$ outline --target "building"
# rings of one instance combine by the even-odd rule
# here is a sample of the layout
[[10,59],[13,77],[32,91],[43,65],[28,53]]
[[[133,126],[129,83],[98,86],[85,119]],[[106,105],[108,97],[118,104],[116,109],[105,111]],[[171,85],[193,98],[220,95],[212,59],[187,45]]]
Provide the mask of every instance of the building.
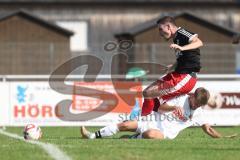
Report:
[[234,30],[240,30],[240,4],[238,0],[223,0],[219,1],[211,0],[198,0],[196,1],[190,0],[112,0],[54,0],[4,0],[0,2],[0,14],[8,12],[13,12],[20,9],[26,10],[49,22],[54,22],[68,29],[73,30],[75,34],[70,39],[71,56],[75,56],[83,54],[89,54],[94,55],[102,59],[105,64],[101,72],[103,74],[109,74],[111,71],[111,53],[110,54],[103,49],[103,45],[109,41],[115,41],[114,34],[121,32],[127,32],[128,29],[157,17],[161,14],[186,11],[220,26],[225,26]]
[[18,11],[3,15],[0,18],[0,74],[4,75],[5,74],[50,74],[56,67],[60,65],[71,57],[70,48],[70,37],[72,36],[72,32],[37,17],[30,13],[25,11],[20,10]]
[[[204,45],[201,50],[201,58],[203,69],[202,67],[201,73],[236,73],[237,66],[236,65],[236,58],[239,51],[231,44],[235,43],[239,43],[236,40],[239,36],[238,32],[235,31],[226,27],[224,27],[208,21],[190,13],[184,12],[179,13],[170,13],[166,15],[174,17],[178,26],[180,26],[190,30],[195,33],[197,33],[200,38],[204,43]],[[168,47],[171,42],[167,42],[161,38],[160,38],[156,21],[164,16],[163,14],[161,16],[137,25],[131,28],[129,28],[127,32],[118,33],[115,35],[118,41],[125,40],[130,40],[134,42],[134,48],[128,53],[130,58],[135,61],[142,62],[153,62],[167,65],[168,64],[172,64],[175,60],[173,52]],[[120,68],[124,70],[132,66],[126,66],[123,62],[119,61]],[[159,69],[150,66],[150,72],[156,75]],[[119,71],[124,72],[126,71]]]

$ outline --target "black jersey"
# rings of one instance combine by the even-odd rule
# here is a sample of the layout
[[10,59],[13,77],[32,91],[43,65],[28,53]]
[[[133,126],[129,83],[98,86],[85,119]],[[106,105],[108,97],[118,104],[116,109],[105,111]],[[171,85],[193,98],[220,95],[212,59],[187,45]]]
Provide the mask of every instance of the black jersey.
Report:
[[[176,51],[177,63],[175,70],[178,73],[186,73],[199,72],[201,67],[200,62],[200,51],[197,47],[197,49],[188,50],[184,51]],[[182,28],[179,28],[176,33],[175,37],[173,40],[174,43],[180,45],[178,46],[183,46],[189,44],[194,37],[198,35],[196,34],[195,34]]]

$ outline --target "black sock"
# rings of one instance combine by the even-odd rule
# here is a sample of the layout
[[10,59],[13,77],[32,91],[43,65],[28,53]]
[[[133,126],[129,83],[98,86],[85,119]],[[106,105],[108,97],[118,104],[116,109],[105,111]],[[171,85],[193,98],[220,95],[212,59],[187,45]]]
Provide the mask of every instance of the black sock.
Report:
[[102,138],[102,136],[100,132],[101,131],[99,131],[95,132],[96,139],[97,138]]

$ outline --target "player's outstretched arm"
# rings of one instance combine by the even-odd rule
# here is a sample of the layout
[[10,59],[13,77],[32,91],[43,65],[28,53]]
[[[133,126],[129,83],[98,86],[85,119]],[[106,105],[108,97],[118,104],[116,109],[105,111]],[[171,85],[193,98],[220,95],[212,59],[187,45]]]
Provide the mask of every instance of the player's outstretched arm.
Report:
[[205,133],[214,138],[220,138],[223,136],[219,133],[208,124],[204,124],[203,126],[202,124],[202,128]]
[[237,136],[237,134],[227,135],[228,136],[223,136],[218,132],[212,128],[209,124],[204,124],[202,127],[203,131],[209,135],[214,138],[233,138]]

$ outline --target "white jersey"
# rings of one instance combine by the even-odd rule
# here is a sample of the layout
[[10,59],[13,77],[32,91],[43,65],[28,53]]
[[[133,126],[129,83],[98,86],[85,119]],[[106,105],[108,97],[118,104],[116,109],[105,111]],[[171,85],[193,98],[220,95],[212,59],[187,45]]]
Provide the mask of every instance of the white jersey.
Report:
[[201,125],[205,124],[201,117],[203,111],[201,107],[200,107],[195,110],[190,109],[189,101],[189,97],[188,95],[184,95],[182,96],[176,97],[166,102],[169,106],[175,106],[183,108],[184,116],[184,118],[180,117],[180,118],[175,115],[173,111],[169,112],[162,113],[154,112],[146,117],[142,117],[142,120],[138,122],[138,132],[142,133],[148,130],[149,129],[157,129],[161,131],[164,135],[164,137],[168,139],[172,139],[176,137],[179,133],[181,131],[186,128],[195,124],[196,125]]

